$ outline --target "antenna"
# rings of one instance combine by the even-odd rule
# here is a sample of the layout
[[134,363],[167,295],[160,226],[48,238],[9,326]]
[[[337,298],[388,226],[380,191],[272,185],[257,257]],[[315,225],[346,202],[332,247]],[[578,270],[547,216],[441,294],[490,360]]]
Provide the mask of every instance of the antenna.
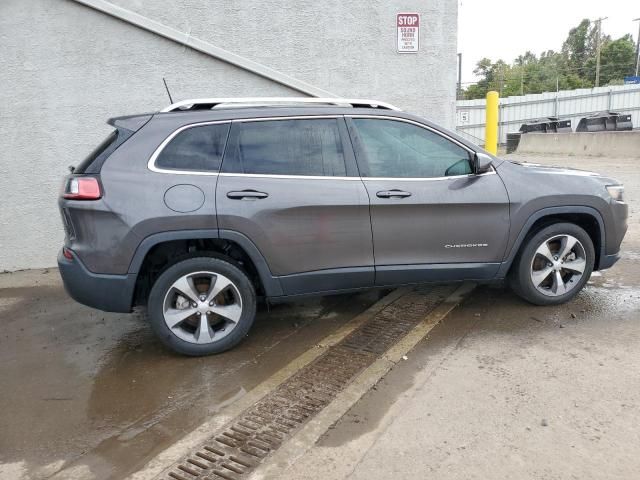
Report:
[[166,81],[164,77],[162,79],[167,93],[171,104],[173,104],[172,96],[171,95]]

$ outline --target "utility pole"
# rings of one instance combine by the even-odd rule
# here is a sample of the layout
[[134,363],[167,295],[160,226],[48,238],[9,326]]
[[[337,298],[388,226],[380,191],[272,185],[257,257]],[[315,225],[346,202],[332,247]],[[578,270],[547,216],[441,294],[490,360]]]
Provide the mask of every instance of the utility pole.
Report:
[[524,94],[524,66],[522,66],[521,69],[521,84],[520,93],[522,97]]
[[457,55],[458,59],[458,72],[457,93],[457,99],[461,99],[462,95],[461,79],[462,71],[461,73],[462,67],[462,53],[458,53]]
[[635,70],[635,74],[636,78],[639,74],[640,58],[640,18],[637,18],[632,21],[636,22],[635,21],[639,22],[638,27],[639,25],[638,32],[636,51],[636,59]]
[[554,110],[554,115],[556,118],[559,117],[559,78],[560,77],[556,76],[556,92]]
[[595,20],[597,27],[596,51],[596,72],[595,87],[599,87],[600,69],[600,61],[601,39],[601,25],[602,21],[607,19],[609,17],[602,17]]

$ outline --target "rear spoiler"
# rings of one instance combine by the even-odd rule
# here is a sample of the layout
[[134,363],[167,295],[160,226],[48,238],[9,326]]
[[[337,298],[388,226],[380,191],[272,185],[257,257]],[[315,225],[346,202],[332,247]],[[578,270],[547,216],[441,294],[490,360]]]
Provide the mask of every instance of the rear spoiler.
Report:
[[117,129],[125,129],[130,131],[135,132],[144,126],[151,118],[153,114],[141,114],[137,115],[132,115],[116,117],[110,118],[107,123]]
[[142,114],[110,118],[107,123],[116,129],[76,167],[70,167],[71,172],[77,174],[99,174],[104,163],[110,155],[148,122],[152,118],[153,114]]

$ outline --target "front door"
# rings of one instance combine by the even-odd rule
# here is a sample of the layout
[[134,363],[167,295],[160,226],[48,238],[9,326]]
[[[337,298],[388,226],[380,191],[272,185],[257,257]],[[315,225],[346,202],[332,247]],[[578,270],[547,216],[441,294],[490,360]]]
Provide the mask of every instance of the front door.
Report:
[[509,228],[509,204],[506,189],[495,171],[480,175],[473,174],[470,150],[439,132],[415,122],[401,119],[352,117],[349,123],[360,169],[370,199],[376,270],[375,284],[381,285],[427,281],[493,278],[505,252]]
[[216,191],[219,228],[241,233],[253,242],[264,257],[273,275],[278,277],[286,295],[372,286],[374,274],[373,251],[367,193],[358,175],[343,117],[299,118],[238,120],[233,122]]

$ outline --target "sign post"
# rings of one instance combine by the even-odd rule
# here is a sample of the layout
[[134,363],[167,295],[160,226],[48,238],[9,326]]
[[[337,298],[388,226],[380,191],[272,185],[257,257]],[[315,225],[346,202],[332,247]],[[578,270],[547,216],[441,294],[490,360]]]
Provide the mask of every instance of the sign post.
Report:
[[419,50],[419,30],[420,16],[416,13],[398,13],[396,18],[397,22],[397,49],[398,53],[417,53]]

